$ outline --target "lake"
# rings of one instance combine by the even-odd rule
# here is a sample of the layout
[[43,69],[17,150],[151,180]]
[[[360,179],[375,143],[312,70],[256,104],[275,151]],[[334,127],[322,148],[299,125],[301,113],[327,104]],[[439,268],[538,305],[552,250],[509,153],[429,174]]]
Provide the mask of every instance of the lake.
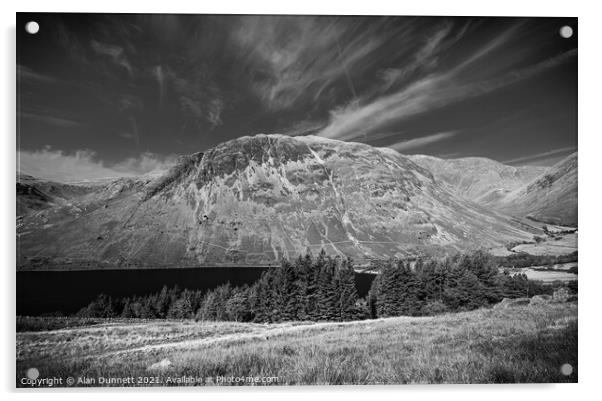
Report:
[[[222,267],[168,268],[128,270],[93,270],[45,271],[21,271],[16,274],[17,293],[16,308],[17,315],[30,316],[59,312],[66,314],[74,313],[94,300],[99,294],[103,293],[115,298],[145,295],[157,292],[165,285],[169,287],[177,286],[184,289],[207,291],[227,282],[234,286],[254,283],[268,267]],[[355,273],[356,288],[360,297],[366,296],[375,275],[370,273]]]

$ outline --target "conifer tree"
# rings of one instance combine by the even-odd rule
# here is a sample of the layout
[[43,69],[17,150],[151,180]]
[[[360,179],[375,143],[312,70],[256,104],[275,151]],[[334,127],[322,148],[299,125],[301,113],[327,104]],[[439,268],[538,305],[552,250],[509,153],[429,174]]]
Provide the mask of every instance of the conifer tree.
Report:
[[244,322],[252,320],[252,315],[249,303],[249,288],[245,285],[244,287],[233,289],[231,295],[225,304],[225,308],[228,320],[235,321],[240,321]]
[[398,272],[397,276],[399,281],[398,285],[400,290],[398,293],[399,299],[399,306],[396,311],[397,315],[417,315],[423,306],[420,298],[421,286],[419,281],[416,275],[408,263],[405,264],[401,263],[398,266]]
[[297,318],[298,285],[297,280],[297,265],[290,263],[287,260],[283,260],[281,264],[280,302],[281,308],[281,318],[285,321],[291,321]]
[[315,321],[321,319],[323,311],[322,296],[320,281],[326,261],[326,255],[323,249],[321,251],[316,259],[312,264],[312,271],[308,277],[308,302],[309,306],[308,315],[310,319]]
[[206,321],[210,321],[217,320],[217,299],[216,295],[214,291],[209,291],[204,297],[200,307],[196,315],[196,320]]
[[309,287],[309,282],[312,276],[312,264],[308,254],[306,257],[299,256],[296,264],[297,266],[296,295],[296,318],[299,320],[307,320],[309,317],[309,311],[310,309],[309,304],[310,300]]
[[399,296],[398,289],[399,279],[398,281],[397,267],[391,259],[381,264],[381,269],[379,275],[375,280],[373,284],[376,301],[376,308],[377,316],[380,317],[396,316],[398,307],[397,307]]
[[320,320],[336,320],[339,315],[337,287],[335,273],[335,262],[332,258],[328,257],[321,269],[318,285],[319,293],[318,301],[320,306]]
[[170,306],[174,301],[167,286],[165,284],[158,295],[154,308],[156,310],[157,314],[160,318],[165,318],[167,315]]
[[258,322],[269,322],[270,307],[269,302],[268,273],[264,272],[258,281],[254,284],[251,298],[250,299],[250,303],[254,316],[253,321]]
[[360,312],[357,305],[358,300],[358,296],[355,284],[355,274],[351,259],[346,259],[341,263],[339,270],[339,281],[338,279],[339,286],[338,293],[339,291],[340,319],[343,320],[352,320],[357,319]]
[[167,314],[167,318],[183,319],[192,317],[194,311],[193,311],[191,299],[191,292],[188,290],[184,290],[180,295],[169,307]]
[[130,298],[126,298],[124,302],[124,305],[121,313],[121,317],[126,318],[133,318],[137,317],[134,312],[131,305],[130,300]]

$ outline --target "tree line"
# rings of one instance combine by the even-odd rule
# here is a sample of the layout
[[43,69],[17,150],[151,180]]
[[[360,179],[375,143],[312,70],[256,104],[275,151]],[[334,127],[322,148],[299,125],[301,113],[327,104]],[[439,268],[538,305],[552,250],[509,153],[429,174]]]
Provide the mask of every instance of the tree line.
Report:
[[368,300],[372,317],[382,317],[406,315],[415,316],[430,315],[448,312],[468,311],[500,302],[504,298],[528,297],[539,294],[552,294],[553,288],[527,279],[526,275],[501,272],[493,257],[485,252],[478,251],[472,254],[458,255],[441,259],[417,260],[413,266],[409,262],[397,261],[386,261],[379,268],[380,272],[372,285]]
[[494,304],[505,298],[523,297],[552,292],[553,288],[528,280],[524,274],[512,274],[501,272],[495,258],[484,252],[442,258],[420,259],[412,263],[394,259],[374,262],[371,269],[378,271],[367,296],[361,299],[357,293],[353,263],[350,258],[328,257],[323,250],[317,257],[307,255],[294,261],[283,260],[280,265],[268,268],[254,284],[237,287],[226,284],[204,293],[200,291],[165,287],[158,293],[142,296],[115,299],[103,294],[77,313],[83,317],[166,318],[223,321],[259,322],[266,323],[301,320],[324,321],[342,321],[404,315],[417,316],[470,310]]
[[517,252],[510,255],[504,256],[493,257],[495,263],[501,266],[512,268],[520,268],[536,266],[548,266],[550,267],[557,264],[564,264],[578,261],[578,250],[571,253],[560,255],[534,255],[523,252]]

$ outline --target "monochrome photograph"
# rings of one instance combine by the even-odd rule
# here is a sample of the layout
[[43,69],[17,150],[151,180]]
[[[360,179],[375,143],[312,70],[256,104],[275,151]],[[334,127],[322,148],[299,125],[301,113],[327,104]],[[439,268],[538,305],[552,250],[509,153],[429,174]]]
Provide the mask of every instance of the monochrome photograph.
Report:
[[36,389],[86,387],[287,386],[537,383],[578,383],[578,161],[577,112],[578,20],[574,17],[526,17],[45,13],[16,14],[16,388]]

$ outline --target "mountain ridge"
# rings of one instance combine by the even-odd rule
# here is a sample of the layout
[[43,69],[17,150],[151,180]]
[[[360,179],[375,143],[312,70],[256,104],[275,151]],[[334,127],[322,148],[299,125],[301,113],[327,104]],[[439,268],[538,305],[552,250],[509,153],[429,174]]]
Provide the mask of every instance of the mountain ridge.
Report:
[[329,254],[365,259],[399,256],[407,257],[499,246],[511,241],[532,239],[533,233],[506,216],[488,210],[459,196],[440,184],[431,172],[394,150],[309,136],[261,135],[243,137],[220,144],[206,152],[185,156],[160,178],[141,181],[130,179],[108,185],[98,192],[93,202],[83,202],[77,213],[59,208],[40,211],[24,217],[22,226],[19,231],[19,265],[23,267],[41,265],[81,264],[132,267],[152,264],[167,265],[203,265],[219,263],[246,264],[267,264],[276,262],[282,257],[292,258],[308,250],[316,252],[323,248]]
[[443,159],[427,155],[410,155],[410,159],[430,170],[437,178],[443,180],[464,197],[471,199],[480,204],[487,206],[494,204],[496,199],[515,189],[519,188],[544,173],[549,168],[536,166],[526,166],[516,167],[503,164],[494,160],[482,157],[471,157],[452,159]]
[[558,162],[541,175],[522,187],[508,194],[499,210],[505,212],[521,213],[532,219],[548,223],[574,226],[578,224],[577,214],[578,192],[578,155],[576,151]]
[[492,159],[479,158],[442,159],[425,155],[415,155],[409,156],[412,160],[430,170],[436,178],[446,183],[452,191],[483,206],[512,216],[525,217],[551,224],[577,225],[577,153],[575,152],[550,167],[526,166],[517,167],[505,165]]

